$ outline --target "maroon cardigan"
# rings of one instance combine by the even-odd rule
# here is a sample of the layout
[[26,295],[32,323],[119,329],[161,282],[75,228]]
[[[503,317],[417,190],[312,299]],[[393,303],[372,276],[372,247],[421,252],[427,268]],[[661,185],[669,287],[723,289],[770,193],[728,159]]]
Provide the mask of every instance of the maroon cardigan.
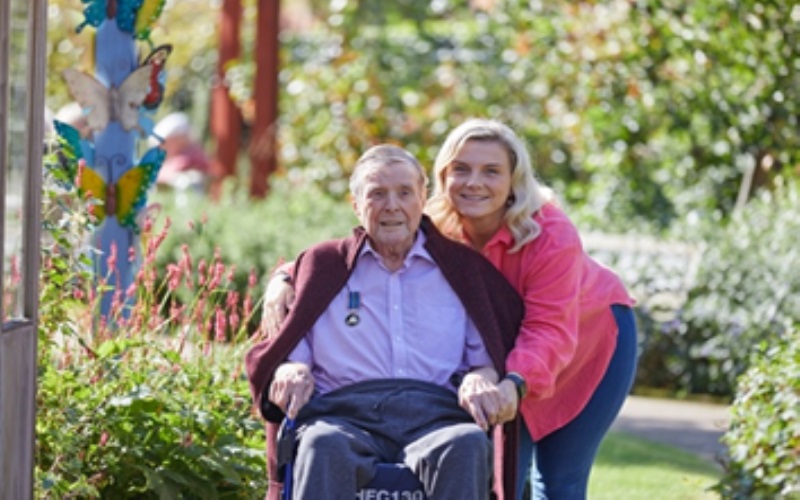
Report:
[[[277,477],[276,440],[278,425],[284,416],[280,409],[268,401],[266,394],[275,371],[312,327],[336,295],[345,285],[357,262],[357,258],[367,237],[363,227],[355,228],[351,237],[320,243],[303,252],[297,259],[293,268],[292,281],[295,287],[295,300],[277,335],[254,345],[246,355],[246,366],[252,398],[267,423],[266,427],[269,481],[267,499],[278,499],[282,478]],[[505,358],[513,346],[524,311],[522,300],[519,295],[495,267],[473,249],[444,237],[425,215],[420,226],[426,236],[425,247],[460,300],[482,337],[495,368],[500,375],[504,374]],[[519,418],[495,430],[495,476],[503,475],[502,487],[495,481],[497,500],[514,499]]]

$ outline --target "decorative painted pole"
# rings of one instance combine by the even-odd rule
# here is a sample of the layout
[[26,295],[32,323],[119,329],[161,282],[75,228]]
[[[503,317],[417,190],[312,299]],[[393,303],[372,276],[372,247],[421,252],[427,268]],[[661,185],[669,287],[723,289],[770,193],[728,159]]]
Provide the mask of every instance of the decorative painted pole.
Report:
[[107,285],[101,292],[100,316],[107,319],[111,313],[127,317],[129,308],[135,300],[135,293],[128,293],[138,267],[140,257],[138,215],[146,203],[148,191],[155,181],[165,154],[158,148],[149,149],[140,160],[136,158],[137,140],[145,139],[152,131],[152,122],[148,115],[161,103],[163,62],[171,49],[167,46],[158,47],[141,63],[137,55],[136,40],[149,40],[151,26],[159,16],[166,0],[81,0],[89,4],[84,11],[86,19],[76,30],[81,31],[87,24],[96,28],[94,76],[74,69],[65,70],[64,77],[73,98],[82,106],[93,135],[93,141],[84,140],[68,125],[56,123],[67,168],[80,195],[98,200],[95,213],[99,224],[93,238],[94,247],[101,251],[93,256],[96,278]]
[[[107,277],[110,288],[101,295],[101,315],[107,316],[111,309],[115,293],[118,301],[129,303],[130,297],[123,301],[124,294],[133,279],[135,262],[131,262],[127,255],[130,248],[138,249],[138,238],[132,228],[123,226],[116,217],[107,217],[104,223],[99,226],[95,236],[95,246],[102,251],[95,260],[96,276]],[[130,34],[122,31],[115,22],[105,22],[97,29],[95,48],[95,76],[111,87],[120,88],[125,80],[138,66],[134,41]],[[134,164],[137,130],[125,130],[117,120],[109,122],[105,128],[96,135],[95,154],[95,169],[104,173],[107,186],[115,186],[117,182]],[[112,205],[117,202],[109,203],[111,196],[106,196],[106,212],[114,212]]]

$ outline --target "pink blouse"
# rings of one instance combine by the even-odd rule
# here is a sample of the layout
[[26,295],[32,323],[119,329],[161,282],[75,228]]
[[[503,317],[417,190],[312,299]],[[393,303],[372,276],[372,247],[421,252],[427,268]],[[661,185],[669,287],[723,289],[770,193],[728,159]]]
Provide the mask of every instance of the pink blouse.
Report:
[[521,374],[527,382],[528,393],[522,402],[520,410],[534,440],[538,440],[570,422],[584,408],[605,373],[616,346],[617,327],[610,305],[617,304],[632,306],[635,302],[615,273],[594,260],[585,253],[576,227],[560,209],[548,203],[533,217],[541,227],[541,234],[516,253],[507,253],[513,245],[513,238],[507,227],[501,228],[484,248],[483,253],[504,275],[524,298],[526,313],[515,346],[507,358],[506,370]]

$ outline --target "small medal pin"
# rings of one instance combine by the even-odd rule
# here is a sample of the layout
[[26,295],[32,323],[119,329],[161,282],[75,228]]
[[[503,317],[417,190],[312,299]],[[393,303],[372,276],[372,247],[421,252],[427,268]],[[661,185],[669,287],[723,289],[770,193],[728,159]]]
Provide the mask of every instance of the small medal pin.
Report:
[[360,321],[360,317],[357,313],[357,311],[360,306],[360,293],[356,291],[355,292],[351,291],[349,294],[349,309],[350,311],[346,317],[345,322],[348,326],[353,327],[357,325]]
[[353,327],[357,325],[359,323],[360,319],[358,315],[354,312],[350,312],[346,317],[345,319],[345,323],[349,326]]

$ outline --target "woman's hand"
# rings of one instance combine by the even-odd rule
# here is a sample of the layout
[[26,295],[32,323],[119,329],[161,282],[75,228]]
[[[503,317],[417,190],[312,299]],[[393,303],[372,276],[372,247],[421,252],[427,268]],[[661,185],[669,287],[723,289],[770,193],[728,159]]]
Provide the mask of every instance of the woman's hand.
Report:
[[267,285],[264,295],[262,320],[261,325],[264,332],[267,338],[272,338],[278,333],[280,326],[293,302],[295,297],[295,293],[292,284],[286,281],[286,274],[281,272],[274,274]]
[[518,392],[515,383],[508,379],[503,379],[497,386],[501,396],[501,405],[497,417],[500,424],[514,419],[518,412],[519,402]]

